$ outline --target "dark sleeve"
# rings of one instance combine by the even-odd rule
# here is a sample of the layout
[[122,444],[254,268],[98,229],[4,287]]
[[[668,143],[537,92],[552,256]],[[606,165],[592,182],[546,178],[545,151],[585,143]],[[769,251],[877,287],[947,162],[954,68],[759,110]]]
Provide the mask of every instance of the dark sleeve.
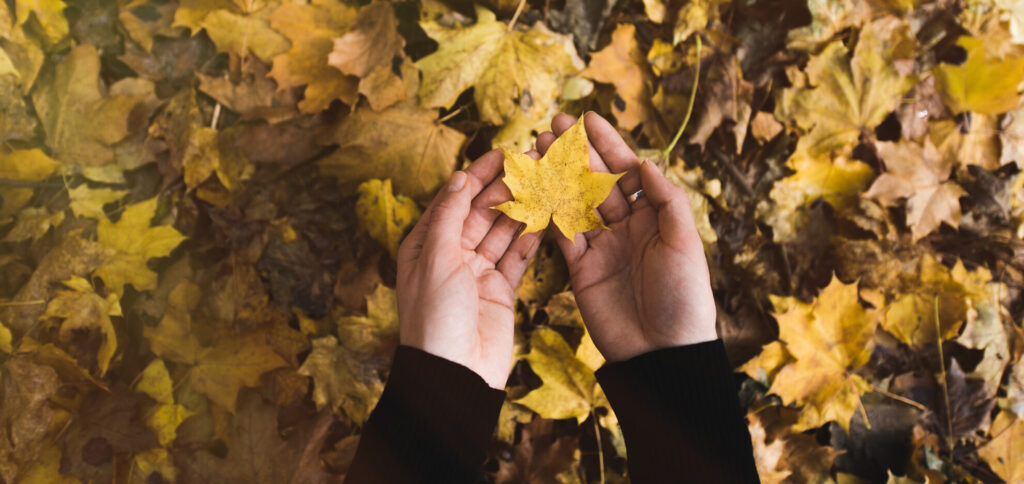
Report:
[[626,443],[628,468],[632,482],[638,484],[657,482],[759,483],[754,461],[751,441],[744,417],[739,406],[737,390],[721,339],[710,342],[653,351],[625,361],[606,364],[595,373],[619,420]]
[[475,373],[463,366],[412,347],[400,346],[396,352],[390,375],[381,398],[364,426],[354,458],[345,479],[345,484],[442,482],[449,483],[476,483],[506,392],[491,388]]

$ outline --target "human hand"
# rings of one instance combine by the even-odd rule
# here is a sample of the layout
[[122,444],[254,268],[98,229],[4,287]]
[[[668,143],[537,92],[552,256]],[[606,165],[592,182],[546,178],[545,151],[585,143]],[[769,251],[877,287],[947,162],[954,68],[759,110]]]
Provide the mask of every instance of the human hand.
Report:
[[400,342],[462,365],[479,375],[493,388],[503,390],[513,363],[514,313],[515,289],[537,248],[537,240],[543,233],[533,233],[514,238],[521,224],[490,208],[512,198],[510,191],[498,177],[502,170],[503,156],[500,150],[494,150],[481,157],[464,171],[456,172],[446,186],[442,187],[419,221],[400,246],[398,254],[397,292]]
[[[575,236],[574,243],[559,235],[558,242],[568,265],[573,291],[583,319],[596,346],[609,362],[622,361],[656,349],[699,343],[716,339],[716,312],[703,246],[696,229],[686,191],[668,180],[652,162],[641,163],[614,128],[602,117],[593,112],[586,114],[584,122],[590,143],[590,164],[593,171],[626,173],[597,211],[610,230],[597,229]],[[560,113],[552,121],[553,132],[560,135],[576,122],[572,117]],[[544,132],[538,138],[538,148],[544,153],[555,139],[555,134]],[[626,198],[643,187],[643,196],[632,203]]]

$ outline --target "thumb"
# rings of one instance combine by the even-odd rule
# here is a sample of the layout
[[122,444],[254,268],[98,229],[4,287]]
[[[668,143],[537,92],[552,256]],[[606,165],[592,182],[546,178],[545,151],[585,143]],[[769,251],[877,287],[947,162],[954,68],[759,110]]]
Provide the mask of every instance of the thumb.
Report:
[[463,225],[471,210],[472,194],[468,186],[468,175],[463,171],[457,171],[452,176],[448,184],[442,188],[435,205],[431,209],[429,223],[424,244],[424,253],[430,255],[436,254],[440,251],[457,251],[461,242]]
[[676,185],[666,178],[655,164],[645,160],[640,167],[641,183],[644,194],[658,214],[658,228],[662,238],[671,246],[681,248],[687,245],[692,237],[696,237],[699,244],[697,233],[688,197],[684,189]]

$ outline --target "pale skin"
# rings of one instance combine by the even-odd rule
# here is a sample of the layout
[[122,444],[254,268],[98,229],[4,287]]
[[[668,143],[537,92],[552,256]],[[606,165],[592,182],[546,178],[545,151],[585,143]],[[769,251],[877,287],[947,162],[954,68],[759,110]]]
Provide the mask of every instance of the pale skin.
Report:
[[[715,340],[716,313],[705,257],[685,191],[666,179],[654,163],[641,163],[614,128],[596,113],[588,113],[584,121],[590,144],[591,170],[625,174],[597,211],[610,230],[596,229],[569,240],[555,234],[568,265],[573,291],[585,323],[598,349],[609,362],[623,361],[651,351]],[[513,197],[501,180],[502,154],[497,149],[482,156],[465,170],[454,174],[401,245],[398,256],[397,292],[400,326],[400,342],[467,367],[493,388],[503,389],[513,363],[515,290],[538,245],[539,232],[517,237],[521,224],[490,208]],[[552,121],[552,131],[538,135],[538,150],[545,151],[555,139],[577,121],[561,113]],[[642,188],[645,195],[633,202],[626,198]]]

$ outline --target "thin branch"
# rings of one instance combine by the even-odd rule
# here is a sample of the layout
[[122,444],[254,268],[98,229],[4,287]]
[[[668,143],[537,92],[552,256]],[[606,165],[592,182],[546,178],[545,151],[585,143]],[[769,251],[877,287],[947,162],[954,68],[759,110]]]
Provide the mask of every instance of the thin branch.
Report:
[[600,484],[605,484],[606,480],[605,476],[603,448],[601,440],[600,427],[598,423],[598,418],[593,408],[591,414],[594,427],[595,436],[599,461],[600,477]]
[[693,86],[691,92],[687,111],[683,121],[677,131],[673,139],[666,149],[662,153],[662,158],[668,160],[670,156],[686,127],[690,119],[693,109],[700,77],[701,56],[702,42],[699,33],[696,37],[696,55],[697,59]]
[[941,384],[943,391],[945,402],[947,430],[947,444],[951,453],[953,450],[954,444],[951,417],[951,411],[948,388],[947,375],[945,367],[943,350],[942,345],[941,330],[939,322],[938,295],[934,295],[934,321],[936,332],[937,344],[940,363],[941,375]]
[[515,25],[517,20],[524,8],[527,0],[520,0],[516,10],[508,25],[507,32],[511,32]]

